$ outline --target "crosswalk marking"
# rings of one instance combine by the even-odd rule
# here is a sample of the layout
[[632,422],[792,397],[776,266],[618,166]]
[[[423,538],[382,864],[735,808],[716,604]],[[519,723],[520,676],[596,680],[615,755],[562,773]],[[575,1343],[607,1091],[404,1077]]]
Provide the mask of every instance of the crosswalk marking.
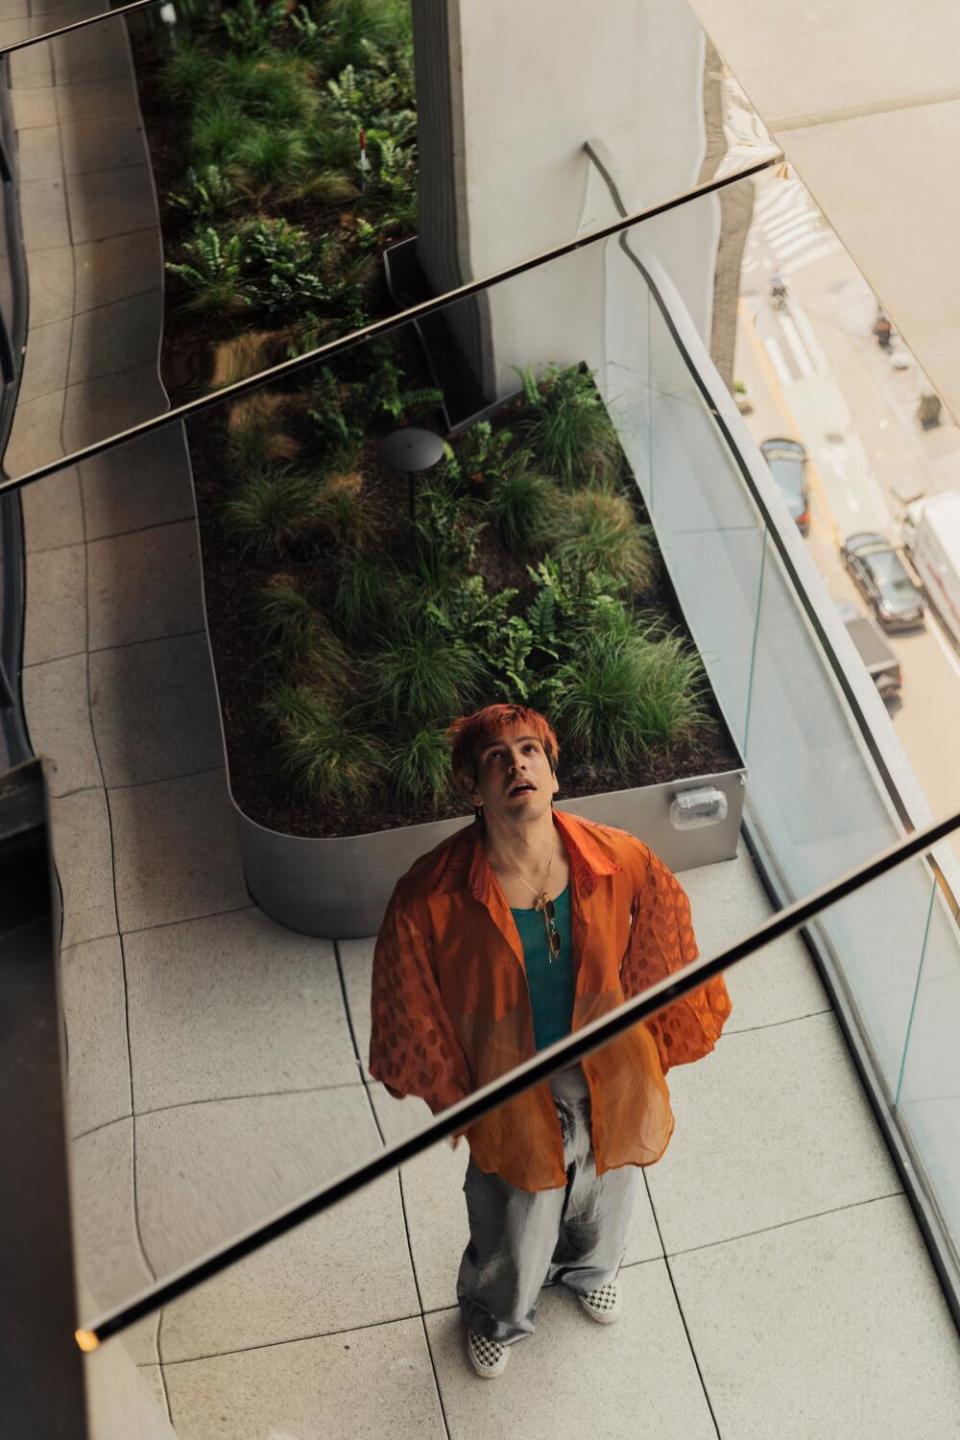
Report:
[[[754,214],[754,244],[766,242],[786,278],[804,266],[843,250],[839,240],[825,225],[821,214],[811,202],[803,185],[796,179],[768,184],[757,198]],[[756,256],[750,256],[743,267],[748,271],[756,267]]]

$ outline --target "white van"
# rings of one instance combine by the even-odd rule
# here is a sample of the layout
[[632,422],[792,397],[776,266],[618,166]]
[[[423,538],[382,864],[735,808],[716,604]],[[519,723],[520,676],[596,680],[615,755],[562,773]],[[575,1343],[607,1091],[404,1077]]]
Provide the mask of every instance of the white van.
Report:
[[960,491],[945,491],[919,502],[920,508],[907,539],[911,505],[904,523],[904,546],[922,582],[929,602],[945,624],[956,644],[960,647]]

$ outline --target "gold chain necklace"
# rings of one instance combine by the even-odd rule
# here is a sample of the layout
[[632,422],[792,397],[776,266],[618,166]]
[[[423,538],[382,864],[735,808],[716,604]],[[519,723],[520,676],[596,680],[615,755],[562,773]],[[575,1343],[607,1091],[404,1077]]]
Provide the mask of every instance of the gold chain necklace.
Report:
[[535,909],[541,912],[544,918],[548,952],[548,960],[551,965],[560,952],[562,941],[555,922],[555,909],[553,901],[549,897],[549,884],[555,850],[555,844],[548,865],[545,888],[542,892],[538,892],[514,865],[513,872],[535,896]]

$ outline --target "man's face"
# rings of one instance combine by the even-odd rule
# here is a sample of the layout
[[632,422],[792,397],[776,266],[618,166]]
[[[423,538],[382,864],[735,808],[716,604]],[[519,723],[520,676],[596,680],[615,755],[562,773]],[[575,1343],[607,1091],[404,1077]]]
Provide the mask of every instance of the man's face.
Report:
[[559,789],[558,777],[551,771],[546,754],[540,741],[520,727],[505,732],[479,752],[477,766],[477,783],[471,794],[472,804],[483,806],[487,814],[494,813],[526,819],[535,819],[550,806],[551,798]]

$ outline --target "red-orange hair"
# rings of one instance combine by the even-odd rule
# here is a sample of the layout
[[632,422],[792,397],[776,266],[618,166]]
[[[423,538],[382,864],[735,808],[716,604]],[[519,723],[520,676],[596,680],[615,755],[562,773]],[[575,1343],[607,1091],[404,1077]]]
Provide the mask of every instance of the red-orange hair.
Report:
[[468,715],[459,717],[447,728],[447,739],[452,748],[451,765],[455,778],[476,784],[478,777],[478,759],[481,749],[497,740],[505,731],[520,727],[540,741],[552,770],[556,772],[560,752],[556,735],[549,721],[540,712],[519,704],[496,703],[484,707]]

